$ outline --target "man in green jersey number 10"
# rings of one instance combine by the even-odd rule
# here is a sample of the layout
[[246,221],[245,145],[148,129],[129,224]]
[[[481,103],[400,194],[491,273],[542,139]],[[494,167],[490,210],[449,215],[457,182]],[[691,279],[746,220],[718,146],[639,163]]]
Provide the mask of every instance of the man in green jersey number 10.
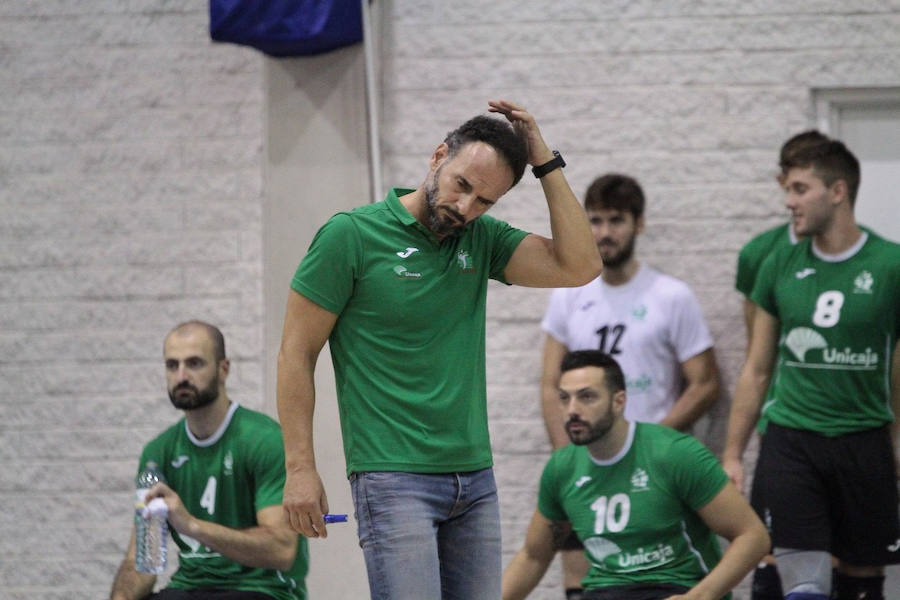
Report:
[[[565,428],[572,443],[553,452],[542,474],[538,502],[523,545],[505,571],[502,584],[502,600],[524,599],[540,580],[557,550],[564,548],[573,534],[583,545],[591,568],[583,580],[585,600],[643,600],[723,598],[751,571],[770,546],[765,527],[723,471],[714,455],[693,437],[658,424],[630,422],[624,418],[626,395],[623,371],[613,358],[595,349],[566,353],[561,366],[560,397],[567,419]],[[723,555],[716,534],[731,541]]]
[[[791,227],[802,240],[773,250],[762,262],[749,299],[756,305],[747,358],[736,385],[723,458],[724,469],[740,488],[743,482],[742,456],[755,424],[762,418],[769,422],[762,439],[752,491],[752,502],[770,528],[783,590],[789,600],[883,599],[884,565],[900,562],[900,526],[895,465],[896,411],[900,401],[900,359],[897,351],[900,328],[900,247],[857,225],[853,210],[860,179],[859,160],[838,140],[826,139],[798,148],[783,165],[785,202],[792,215]],[[830,553],[838,559],[833,582]]]

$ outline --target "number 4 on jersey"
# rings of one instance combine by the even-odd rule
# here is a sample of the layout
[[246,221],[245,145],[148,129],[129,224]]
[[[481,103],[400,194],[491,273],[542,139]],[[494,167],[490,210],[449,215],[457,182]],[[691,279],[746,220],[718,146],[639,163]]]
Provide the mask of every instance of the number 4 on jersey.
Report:
[[210,476],[200,500],[200,505],[207,510],[209,515],[213,515],[215,510],[217,482],[215,476]]

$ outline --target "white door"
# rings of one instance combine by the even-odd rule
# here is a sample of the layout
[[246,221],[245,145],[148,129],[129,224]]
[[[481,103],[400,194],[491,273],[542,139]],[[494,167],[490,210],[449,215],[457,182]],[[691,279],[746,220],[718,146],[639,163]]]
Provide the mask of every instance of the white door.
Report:
[[900,89],[841,90],[823,91],[817,94],[819,127],[833,137],[842,140],[860,161],[862,174],[860,187],[855,206],[856,219],[886,238],[900,243]]

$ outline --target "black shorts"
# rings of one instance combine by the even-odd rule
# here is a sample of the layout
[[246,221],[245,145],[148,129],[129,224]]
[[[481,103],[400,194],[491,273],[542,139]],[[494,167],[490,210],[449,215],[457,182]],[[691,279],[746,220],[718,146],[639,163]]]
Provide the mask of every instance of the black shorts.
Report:
[[663,600],[673,595],[687,593],[690,588],[681,585],[662,583],[645,583],[603,587],[586,590],[583,596],[583,600]]
[[898,516],[898,490],[889,428],[885,427],[833,437],[827,437],[813,432],[789,428],[770,423],[762,441],[751,494],[751,504],[769,529],[775,547],[825,551],[851,565],[872,566],[900,563],[900,520]]

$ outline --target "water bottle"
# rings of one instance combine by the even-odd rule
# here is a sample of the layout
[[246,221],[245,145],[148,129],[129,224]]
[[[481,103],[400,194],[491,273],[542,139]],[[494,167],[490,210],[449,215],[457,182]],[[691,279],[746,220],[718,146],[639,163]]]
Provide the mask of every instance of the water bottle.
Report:
[[156,498],[146,503],[146,494],[155,483],[166,481],[161,473],[151,464],[139,474],[136,483],[135,521],[136,533],[136,546],[135,567],[138,572],[153,574],[160,574],[164,572],[166,566],[167,552],[167,506],[162,498]]

